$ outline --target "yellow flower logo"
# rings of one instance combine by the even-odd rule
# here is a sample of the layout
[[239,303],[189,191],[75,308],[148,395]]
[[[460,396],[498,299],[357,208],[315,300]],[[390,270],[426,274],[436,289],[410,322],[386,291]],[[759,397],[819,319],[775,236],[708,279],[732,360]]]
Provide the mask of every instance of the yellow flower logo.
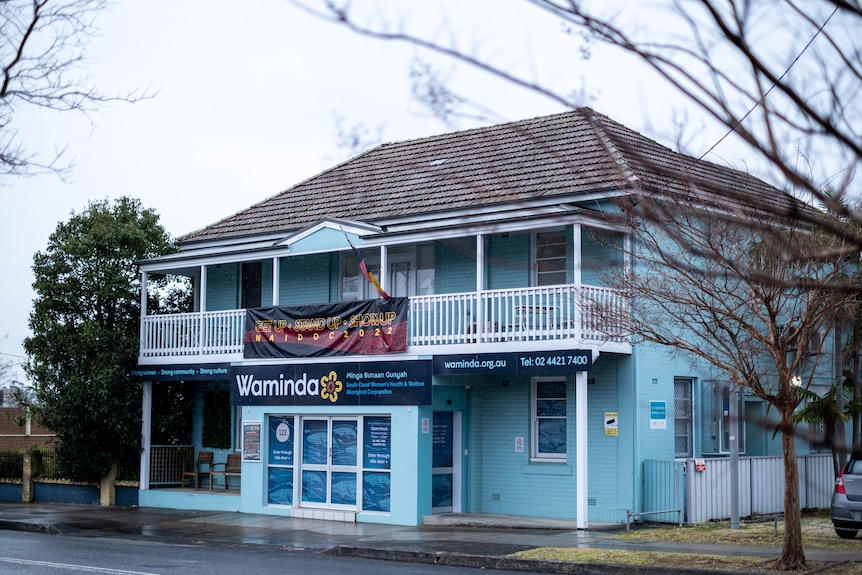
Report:
[[331,371],[328,375],[321,378],[321,397],[324,399],[328,399],[333,403],[337,402],[339,392],[343,391],[343,386],[342,382],[338,380],[338,376],[335,371]]

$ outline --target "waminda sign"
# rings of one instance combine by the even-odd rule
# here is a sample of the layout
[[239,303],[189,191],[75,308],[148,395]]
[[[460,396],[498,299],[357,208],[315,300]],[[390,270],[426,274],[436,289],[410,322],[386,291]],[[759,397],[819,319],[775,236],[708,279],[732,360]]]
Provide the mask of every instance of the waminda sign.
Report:
[[289,365],[230,366],[229,373],[231,384],[231,405],[303,405],[307,406],[366,405],[431,405],[432,391],[431,360],[426,360],[402,361],[324,363]]
[[247,310],[244,340],[244,359],[269,359],[291,357],[315,357],[360,354],[384,354],[405,352],[407,345],[407,330],[408,298],[391,298],[327,304],[285,307],[277,306]]

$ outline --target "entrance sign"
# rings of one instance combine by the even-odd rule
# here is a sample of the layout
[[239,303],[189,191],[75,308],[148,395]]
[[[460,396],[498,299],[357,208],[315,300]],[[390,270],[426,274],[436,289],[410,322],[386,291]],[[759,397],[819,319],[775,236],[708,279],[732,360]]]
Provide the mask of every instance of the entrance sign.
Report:
[[230,366],[229,371],[231,394],[231,405],[300,405],[321,407],[344,405],[350,406],[369,405],[430,405],[432,393],[431,360],[415,360],[400,362],[359,362],[274,365]]
[[292,466],[294,463],[294,418],[290,416],[281,417],[277,416],[270,416],[269,421],[269,450],[268,463],[272,465],[281,465]]
[[269,359],[291,357],[316,357],[361,354],[384,354],[405,352],[407,347],[407,334],[408,298],[392,298],[314,305],[286,307],[279,306],[247,309],[243,354],[247,359]]

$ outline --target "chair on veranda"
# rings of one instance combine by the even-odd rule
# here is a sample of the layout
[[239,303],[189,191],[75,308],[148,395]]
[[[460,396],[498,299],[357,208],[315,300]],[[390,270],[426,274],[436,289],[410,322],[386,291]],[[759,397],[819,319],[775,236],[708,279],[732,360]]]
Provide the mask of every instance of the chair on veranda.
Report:
[[212,473],[214,453],[209,451],[200,451],[196,461],[184,463],[182,475],[183,483],[189,477],[194,477],[194,484],[196,489],[200,487],[200,475],[208,475],[210,480],[210,486],[212,482]]
[[[237,453],[228,454],[226,463],[217,463],[213,465],[213,470],[210,476],[210,489],[212,489],[212,475],[221,475],[224,479],[224,487],[227,491],[229,487],[229,477],[241,477],[241,470],[242,464],[241,455]],[[221,470],[216,469],[221,468]]]

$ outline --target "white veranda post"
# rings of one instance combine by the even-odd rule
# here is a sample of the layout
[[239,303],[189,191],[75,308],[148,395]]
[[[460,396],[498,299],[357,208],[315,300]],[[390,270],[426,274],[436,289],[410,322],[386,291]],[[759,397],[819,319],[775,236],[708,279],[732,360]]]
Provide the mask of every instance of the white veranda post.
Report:
[[576,424],[576,511],[577,515],[576,522],[578,529],[588,529],[588,413],[587,392],[589,371],[577,371],[575,378]]

